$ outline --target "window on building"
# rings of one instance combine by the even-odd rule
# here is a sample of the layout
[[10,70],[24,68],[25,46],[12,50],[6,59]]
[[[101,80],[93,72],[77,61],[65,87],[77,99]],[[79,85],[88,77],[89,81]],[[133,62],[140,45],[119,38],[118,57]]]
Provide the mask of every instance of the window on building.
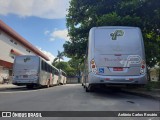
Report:
[[10,41],[11,42],[13,43],[14,42],[11,38]]
[[31,51],[27,49],[25,50],[30,53]]
[[12,70],[9,70],[9,76],[12,76],[12,72],[13,74]]
[[13,39],[10,39],[10,42],[15,43],[13,44],[17,45],[17,41],[16,43]]
[[17,45],[17,42],[14,42],[15,45]]

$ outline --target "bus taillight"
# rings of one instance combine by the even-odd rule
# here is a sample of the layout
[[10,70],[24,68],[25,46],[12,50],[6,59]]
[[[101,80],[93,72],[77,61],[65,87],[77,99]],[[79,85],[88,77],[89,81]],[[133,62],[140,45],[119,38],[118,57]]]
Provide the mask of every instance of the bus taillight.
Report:
[[91,68],[93,73],[97,74],[97,69],[94,59],[92,59],[90,63],[91,63]]
[[145,67],[145,65],[142,65],[141,68],[144,69]]
[[110,80],[110,78],[105,78],[105,80]]
[[146,73],[145,72],[146,65],[144,59],[141,63],[140,73],[142,74]]
[[95,65],[92,65],[92,68],[95,68]]

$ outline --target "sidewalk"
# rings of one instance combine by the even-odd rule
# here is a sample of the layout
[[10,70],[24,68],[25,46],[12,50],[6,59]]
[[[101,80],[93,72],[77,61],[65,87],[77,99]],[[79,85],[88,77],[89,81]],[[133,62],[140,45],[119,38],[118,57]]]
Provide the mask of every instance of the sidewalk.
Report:
[[0,84],[0,89],[3,88],[9,88],[18,87],[16,85],[10,84]]
[[160,89],[155,89],[148,91],[144,88],[140,88],[138,89],[122,89],[123,92],[131,94],[140,96],[144,97],[151,98],[158,100],[160,100]]

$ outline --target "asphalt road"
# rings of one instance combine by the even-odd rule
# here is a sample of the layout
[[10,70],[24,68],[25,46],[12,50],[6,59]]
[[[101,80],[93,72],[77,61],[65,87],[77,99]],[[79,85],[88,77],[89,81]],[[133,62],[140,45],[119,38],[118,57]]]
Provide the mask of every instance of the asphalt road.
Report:
[[[153,99],[150,99],[138,96],[132,95],[127,94],[120,91],[113,92],[112,90],[101,91],[90,93],[86,93],[82,86],[79,84],[68,84],[70,85],[57,86],[49,88],[39,89],[27,90],[26,88],[22,87],[17,87],[6,89],[0,89],[0,111],[160,111],[160,101],[157,101]],[[153,117],[149,118],[130,118],[129,120],[135,119],[154,120],[159,120],[159,118],[156,118]],[[128,120],[127,116],[124,118],[100,118],[105,120],[111,119],[116,120],[122,119],[123,120]],[[76,118],[79,119],[90,119],[94,120],[101,119],[99,118]],[[67,118],[64,119],[70,120],[75,119],[73,118]],[[65,118],[54,118],[55,119],[63,119]],[[47,119],[45,118],[41,118],[45,120]],[[52,120],[53,118],[49,118],[47,118]]]

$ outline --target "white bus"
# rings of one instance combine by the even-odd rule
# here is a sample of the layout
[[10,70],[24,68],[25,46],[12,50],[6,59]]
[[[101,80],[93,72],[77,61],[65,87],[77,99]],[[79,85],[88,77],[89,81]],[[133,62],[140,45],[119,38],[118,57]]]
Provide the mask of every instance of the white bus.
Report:
[[147,77],[146,68],[145,53],[143,39],[141,31],[138,27],[112,26],[105,26],[103,27],[94,27],[90,30],[89,35],[88,50],[88,54],[85,61],[85,69],[83,78],[82,83],[85,87],[87,92],[92,90],[97,86],[118,85],[132,86],[139,85],[137,86],[143,85],[147,83]]
[[65,72],[64,71],[60,69],[59,72],[60,70],[60,83],[61,85],[66,84],[67,80],[67,76]]
[[13,78],[12,83],[15,85],[21,86],[22,85],[26,85],[27,88],[33,88],[35,86],[39,87],[44,86],[48,87],[51,86],[56,85],[58,84],[59,76],[59,70],[53,66],[49,64],[44,60],[38,56],[23,55],[21,56],[16,56],[15,61],[14,59],[13,72]]
[[66,84],[67,82],[67,75],[63,70],[62,73],[63,84]]

